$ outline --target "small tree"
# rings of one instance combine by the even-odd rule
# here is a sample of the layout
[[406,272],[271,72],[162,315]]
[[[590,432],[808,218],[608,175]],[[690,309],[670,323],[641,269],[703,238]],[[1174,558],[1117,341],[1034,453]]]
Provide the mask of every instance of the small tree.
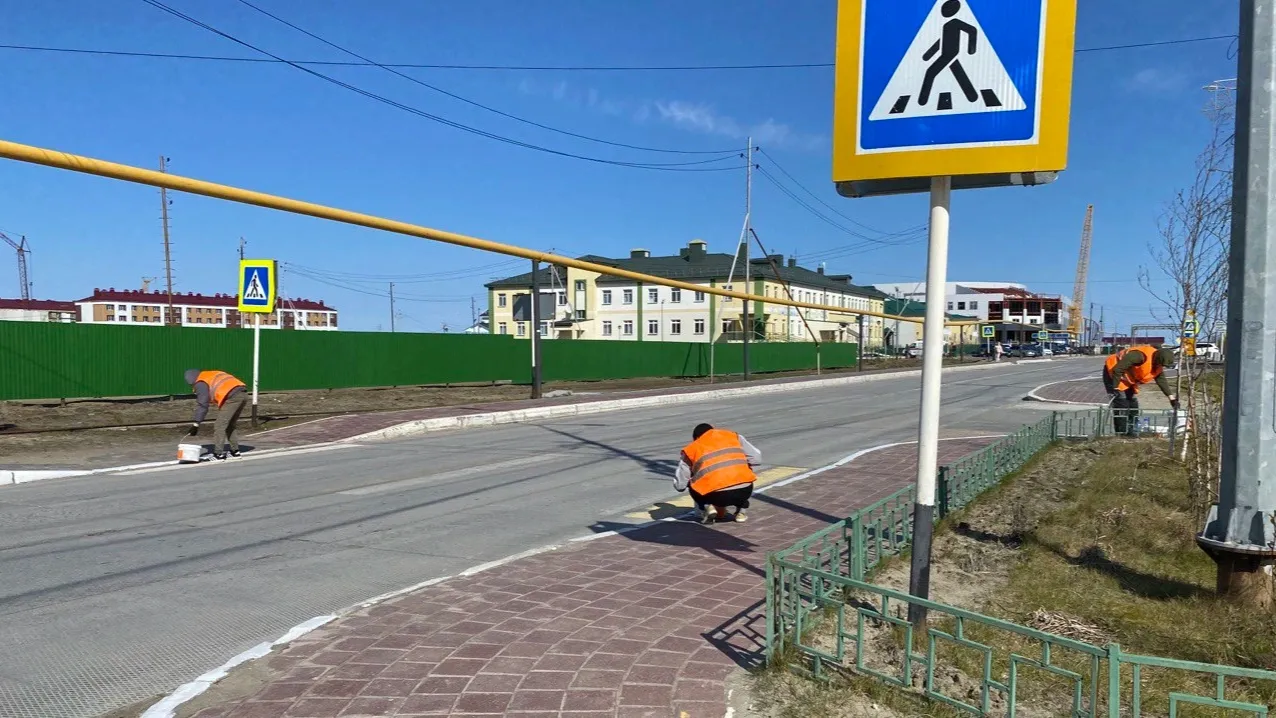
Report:
[[[1219,343],[1222,338],[1215,329],[1226,318],[1228,267],[1232,213],[1232,166],[1234,154],[1234,106],[1231,93],[1218,90],[1206,113],[1213,129],[1209,140],[1197,159],[1195,176],[1189,187],[1179,190],[1167,206],[1159,222],[1159,239],[1148,246],[1155,266],[1171,280],[1167,289],[1155,289],[1146,268],[1140,269],[1140,285],[1164,307],[1159,313],[1166,322],[1182,326],[1194,316],[1201,329],[1200,339]],[[1180,353],[1177,396],[1190,424],[1182,445],[1190,497],[1201,521],[1211,504],[1216,501],[1221,460],[1222,371],[1199,357]]]

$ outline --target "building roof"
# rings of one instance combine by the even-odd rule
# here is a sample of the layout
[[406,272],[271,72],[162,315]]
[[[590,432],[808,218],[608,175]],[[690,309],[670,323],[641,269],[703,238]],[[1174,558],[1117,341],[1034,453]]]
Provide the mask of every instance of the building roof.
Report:
[[[924,317],[927,304],[924,302],[893,298],[887,298],[884,303],[884,313],[897,316],[908,317]],[[962,321],[974,319],[974,317],[945,313],[946,319]]]
[[[579,259],[630,271],[683,281],[725,280],[731,273],[734,261],[736,281],[743,283],[743,264],[735,261],[735,256],[727,253],[710,253],[682,248],[680,255],[658,256],[634,256],[620,259],[586,255]],[[884,294],[873,289],[852,284],[850,275],[830,275],[786,262],[782,254],[750,259],[751,278],[774,281],[778,275],[781,281],[809,287],[826,289],[872,298],[886,298]],[[492,282],[484,286],[491,289],[508,288],[526,289],[531,284],[531,271]],[[634,280],[604,275],[597,280],[598,285],[628,283]],[[542,287],[550,287],[550,268],[541,269],[537,279]],[[556,284],[561,285],[566,274],[560,267]]]
[[[95,288],[91,296],[78,300],[77,303],[112,302],[167,304],[168,294],[160,290],[145,292],[138,290],[117,290],[113,288],[104,290]],[[213,295],[189,293],[174,293],[173,300],[174,305],[209,307],[223,307],[234,308],[238,306],[238,295],[217,293]],[[282,298],[277,298],[277,305],[283,308],[310,311],[335,311],[335,308],[328,306],[321,300]]]
[[74,302],[55,300],[38,300],[6,299],[0,298],[0,309],[76,312],[80,309]]

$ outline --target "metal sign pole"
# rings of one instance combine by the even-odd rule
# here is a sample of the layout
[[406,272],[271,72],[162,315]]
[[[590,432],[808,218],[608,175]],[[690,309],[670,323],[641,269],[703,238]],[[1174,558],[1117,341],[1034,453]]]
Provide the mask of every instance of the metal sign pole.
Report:
[[[944,307],[949,231],[949,212],[952,183],[950,176],[932,178],[930,197],[929,240],[923,349],[923,360],[916,492],[914,510],[913,546],[909,591],[911,595],[925,599],[929,597],[930,564],[938,467],[938,448],[945,314]],[[918,604],[909,604],[908,620],[916,626],[926,621],[926,609]]]
[[1276,386],[1269,378],[1276,359],[1276,205],[1272,172],[1276,164],[1276,93],[1276,22],[1270,0],[1242,0],[1240,9],[1232,232],[1229,260],[1228,334],[1233,338],[1227,345],[1222,425],[1222,455],[1218,503],[1212,510],[1198,542],[1217,563],[1217,590],[1256,608],[1270,610],[1273,600],[1273,567],[1276,563],[1274,524],[1276,517],[1276,484],[1271,479],[1271,467],[1276,461]]
[[259,426],[258,413],[259,366],[260,354],[261,313],[254,313],[255,320],[254,325],[252,371],[251,423],[253,427]]
[[[532,260],[530,304],[530,339],[532,378],[531,399],[540,399],[542,394],[541,379],[540,313],[539,308],[539,297],[540,293],[538,276],[539,264],[538,260]],[[640,302],[643,297],[638,297]]]

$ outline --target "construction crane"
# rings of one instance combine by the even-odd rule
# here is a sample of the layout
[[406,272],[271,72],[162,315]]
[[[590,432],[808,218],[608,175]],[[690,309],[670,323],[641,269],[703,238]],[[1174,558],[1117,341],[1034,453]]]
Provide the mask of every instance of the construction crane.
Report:
[[28,276],[28,267],[27,256],[31,251],[24,235],[17,242],[0,231],[0,237],[17,252],[17,258],[20,296],[23,301],[31,301],[31,287]]
[[1088,205],[1083,226],[1080,248],[1072,299],[1069,312],[1068,332],[1075,341],[1079,338],[1083,327],[1083,307],[1088,275],[1088,268],[1092,242],[1092,229],[1093,205]]

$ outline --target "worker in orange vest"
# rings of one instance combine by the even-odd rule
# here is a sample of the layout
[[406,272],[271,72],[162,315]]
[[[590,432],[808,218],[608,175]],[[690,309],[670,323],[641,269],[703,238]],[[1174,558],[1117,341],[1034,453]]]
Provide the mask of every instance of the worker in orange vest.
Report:
[[1165,368],[1174,366],[1176,358],[1173,350],[1169,348],[1159,348],[1148,345],[1130,347],[1115,353],[1106,360],[1103,375],[1104,387],[1112,398],[1114,428],[1117,434],[1134,434],[1139,405],[1137,397],[1139,386],[1154,381],[1164,394],[1168,397],[1173,408],[1178,409],[1178,400],[1164,374]]
[[[742,522],[748,518],[746,513],[756,477],[752,467],[760,463],[760,451],[737,433],[715,428],[706,422],[695,427],[692,442],[683,449],[674,479],[675,488],[680,492],[689,490],[702,523],[708,524],[718,519]],[[734,508],[734,514],[728,514],[727,508]]]
[[188,433],[189,437],[197,435],[211,405],[217,405],[218,412],[214,427],[213,460],[226,460],[226,445],[229,444],[229,456],[240,457],[239,445],[235,434],[238,420],[249,401],[245,383],[227,372],[191,369],[185,372],[185,380],[193,388],[197,402],[193,423]]

